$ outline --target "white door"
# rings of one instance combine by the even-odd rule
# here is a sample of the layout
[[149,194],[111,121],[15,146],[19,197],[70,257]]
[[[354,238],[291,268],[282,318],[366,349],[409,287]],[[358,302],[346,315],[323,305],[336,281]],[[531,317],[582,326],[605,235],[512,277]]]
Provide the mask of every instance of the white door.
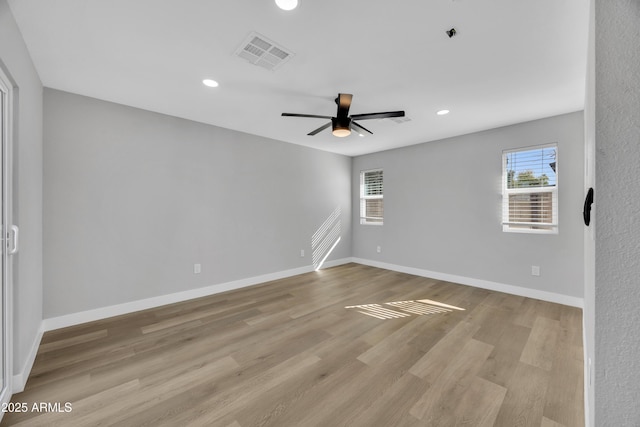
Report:
[[0,405],[10,401],[12,389],[12,367],[11,360],[12,354],[11,325],[12,321],[11,312],[12,295],[11,290],[11,268],[9,255],[17,250],[17,228],[11,226],[11,213],[9,209],[11,189],[9,185],[9,171],[11,167],[11,109],[11,86],[5,74],[0,69],[0,194],[0,215],[1,243],[0,282],[1,287],[0,294]]

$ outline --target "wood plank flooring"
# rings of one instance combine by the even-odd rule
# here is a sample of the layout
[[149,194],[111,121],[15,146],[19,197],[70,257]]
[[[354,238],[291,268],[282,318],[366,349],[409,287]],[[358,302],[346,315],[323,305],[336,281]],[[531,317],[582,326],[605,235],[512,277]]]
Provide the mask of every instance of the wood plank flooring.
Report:
[[[5,413],[1,426],[209,426],[232,427],[267,426],[364,426],[368,427],[409,426],[583,426],[582,312],[576,308],[354,264],[349,264],[239,290],[45,333],[25,392],[14,395],[12,403],[26,403],[27,412]],[[33,404],[53,404],[41,411],[33,411]],[[63,412],[68,401],[71,412]]]

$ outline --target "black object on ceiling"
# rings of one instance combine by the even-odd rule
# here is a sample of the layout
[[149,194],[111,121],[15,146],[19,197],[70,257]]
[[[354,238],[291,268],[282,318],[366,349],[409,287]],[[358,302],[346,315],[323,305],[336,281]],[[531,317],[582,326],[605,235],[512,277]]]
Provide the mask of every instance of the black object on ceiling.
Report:
[[307,134],[311,136],[315,135],[331,126],[333,135],[339,137],[343,137],[348,136],[351,132],[352,127],[373,134],[372,132],[355,121],[358,120],[363,120],[378,119],[398,117],[403,117],[406,113],[403,111],[381,112],[377,113],[357,114],[349,116],[349,111],[353,95],[351,94],[339,94],[335,100],[337,107],[337,112],[335,117],[319,115],[302,114],[292,113],[282,113],[282,116],[295,117],[317,118],[330,119],[331,121]]

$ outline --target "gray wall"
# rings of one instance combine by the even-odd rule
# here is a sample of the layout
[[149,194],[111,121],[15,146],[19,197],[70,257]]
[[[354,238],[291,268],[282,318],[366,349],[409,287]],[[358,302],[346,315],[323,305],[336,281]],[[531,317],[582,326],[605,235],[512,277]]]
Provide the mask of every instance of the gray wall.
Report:
[[[583,297],[583,232],[581,222],[583,186],[583,114],[578,112],[570,114],[443,140],[358,157],[354,159],[352,193],[358,195],[359,171],[380,167],[384,169],[385,215],[383,226],[360,225],[357,196],[353,202],[353,256],[359,258],[539,290],[579,298]],[[522,234],[501,232],[501,150],[549,143],[558,142],[559,182],[559,235]],[[531,276],[531,265],[541,266],[541,277]],[[375,251],[378,245],[382,248],[381,254]]]
[[640,18],[640,3],[636,0],[595,0],[595,95],[597,231],[595,253],[595,339],[596,343],[595,396],[595,426],[640,426],[640,356],[640,200],[639,196],[640,128]]
[[[311,265],[312,235],[337,207],[341,209],[342,240],[328,260],[350,257],[351,158],[346,157],[45,88],[44,241],[45,266],[44,315],[49,318]],[[192,270],[195,263],[202,264],[202,273],[196,276]],[[305,249],[306,257],[300,258],[300,249]]]
[[18,256],[14,258],[14,305],[14,374],[23,373],[31,351],[38,336],[42,319],[42,111],[42,86],[20,33],[5,0],[0,0],[0,65],[13,81],[15,89],[16,99],[14,107],[14,125],[13,222],[20,227],[20,251]]

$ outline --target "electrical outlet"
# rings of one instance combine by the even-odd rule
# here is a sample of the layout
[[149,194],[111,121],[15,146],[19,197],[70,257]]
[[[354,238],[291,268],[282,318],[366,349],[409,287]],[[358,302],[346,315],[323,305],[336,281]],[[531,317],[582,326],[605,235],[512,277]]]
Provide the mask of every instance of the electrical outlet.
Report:
[[376,253],[381,253],[381,246],[377,246],[376,251],[378,252]]
[[303,248],[301,251],[300,249],[300,257],[304,257],[305,256],[305,252]]
[[534,276],[540,276],[540,267],[538,266],[531,266],[531,275]]
[[194,264],[194,274],[200,274],[201,272],[201,264]]

